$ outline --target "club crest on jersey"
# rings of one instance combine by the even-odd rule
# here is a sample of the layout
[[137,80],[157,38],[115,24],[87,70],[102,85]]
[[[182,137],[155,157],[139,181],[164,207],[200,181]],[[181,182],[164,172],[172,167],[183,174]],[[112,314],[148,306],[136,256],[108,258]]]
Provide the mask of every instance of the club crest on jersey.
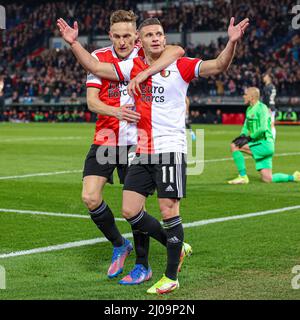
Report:
[[160,73],[161,76],[165,78],[169,76],[170,75],[170,71],[168,70],[162,70]]

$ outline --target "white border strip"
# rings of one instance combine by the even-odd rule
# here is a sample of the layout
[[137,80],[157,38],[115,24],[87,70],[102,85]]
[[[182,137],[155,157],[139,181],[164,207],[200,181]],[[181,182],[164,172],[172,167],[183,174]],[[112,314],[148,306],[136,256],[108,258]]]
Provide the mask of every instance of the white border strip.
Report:
[[[107,238],[98,238],[94,239],[86,240],[72,242],[56,245],[46,247],[42,247],[33,249],[14,252],[4,254],[0,254],[0,259],[2,259],[33,254],[38,253],[42,253],[55,251],[62,250],[70,248],[83,247],[81,246],[92,245],[104,242],[108,242]],[[203,220],[183,224],[184,229],[191,228],[209,224],[223,222],[231,220],[237,220],[242,219],[273,214],[294,210],[300,209],[300,205],[295,206],[287,207],[282,208],[264,211],[252,213],[219,218]],[[124,237],[129,238],[133,237],[131,233],[126,233],[128,234],[123,234]]]
[[[46,212],[40,211],[22,210],[12,209],[0,208],[0,213],[15,213],[22,214],[41,215],[59,217],[73,218],[90,219],[90,216],[88,215],[74,214],[62,213]],[[126,221],[125,219],[119,218],[115,218],[116,221]]]
[[[219,162],[228,161],[232,160],[233,162],[233,158],[231,157],[227,157],[229,158],[212,159],[204,160],[194,160],[186,162],[189,164],[200,163],[202,162],[207,163]],[[296,156],[300,155],[300,152],[295,152],[293,153],[287,153],[275,154],[274,157],[279,157],[292,156]],[[252,157],[250,156],[244,156],[245,159],[252,159]]]
[[[0,255],[0,259],[13,257],[20,256],[29,255],[37,253],[42,253],[55,251],[62,250],[70,248],[74,248],[89,245],[93,245],[98,243],[107,242],[109,241],[105,238],[97,238],[95,239],[85,240],[66,243],[63,244],[50,246],[46,247],[27,250],[5,254]],[[132,237],[132,236],[132,233],[124,234],[122,235],[127,238]]]
[[22,178],[34,177],[41,176],[48,176],[64,174],[78,173],[83,171],[81,170],[70,170],[68,171],[59,171],[43,173],[37,173],[21,175],[12,176],[8,176],[0,177],[0,180],[19,179]]
[[38,141],[42,141],[59,140],[63,140],[61,141],[68,140],[79,140],[86,139],[86,137],[76,136],[57,137],[53,137],[49,136],[51,137],[30,137],[26,138],[2,139],[1,138],[0,143],[11,142],[17,142]]

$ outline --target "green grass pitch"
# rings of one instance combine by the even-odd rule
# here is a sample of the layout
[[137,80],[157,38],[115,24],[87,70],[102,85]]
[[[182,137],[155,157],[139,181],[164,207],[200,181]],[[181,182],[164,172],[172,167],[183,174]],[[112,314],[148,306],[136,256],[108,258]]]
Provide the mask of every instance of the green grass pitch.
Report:
[[[185,240],[192,245],[194,254],[185,261],[179,277],[180,289],[169,295],[161,297],[146,294],[147,288],[160,278],[165,268],[166,250],[153,240],[150,249],[150,263],[153,270],[153,277],[148,283],[130,287],[118,285],[117,280],[109,280],[105,275],[111,259],[111,246],[107,242],[67,249],[0,259],[0,265],[6,269],[6,290],[0,290],[0,300],[13,299],[160,299],[300,299],[300,290],[292,289],[291,282],[294,276],[291,269],[300,263],[300,209],[272,214],[215,223],[185,229]],[[181,213],[184,223],[264,211],[300,205],[300,183],[265,184],[260,181],[252,159],[246,159],[250,184],[243,186],[229,186],[226,181],[238,175],[232,160],[206,162],[202,175],[188,176],[187,197],[181,203]],[[16,176],[81,169],[93,135],[94,124],[0,124],[0,177]],[[0,212],[0,255],[13,252],[103,237],[90,220],[73,218]],[[37,176],[9,179],[0,179],[0,209],[9,209],[82,214],[87,214],[81,199],[81,172],[75,172],[56,175]],[[300,127],[277,127],[276,157],[273,162],[273,172],[292,173],[300,168]],[[240,126],[217,126],[198,126],[205,129],[205,160],[230,158],[229,145],[231,140],[239,134]],[[104,197],[117,217],[121,217],[121,185],[106,186]],[[155,195],[147,200],[147,210],[156,217],[160,217]],[[117,221],[122,233],[130,233],[130,227],[126,222]],[[134,265],[133,253],[126,262],[124,274]]]

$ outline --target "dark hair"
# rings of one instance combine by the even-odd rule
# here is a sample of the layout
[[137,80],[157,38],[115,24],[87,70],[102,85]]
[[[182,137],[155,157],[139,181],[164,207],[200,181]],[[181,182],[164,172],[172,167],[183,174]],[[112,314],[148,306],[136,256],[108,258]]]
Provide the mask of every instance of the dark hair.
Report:
[[162,25],[159,19],[157,18],[148,18],[145,20],[139,25],[138,30],[139,31],[141,31],[142,28],[146,26],[153,25],[160,25],[162,28]]
[[136,22],[137,18],[133,11],[119,10],[117,10],[112,13],[110,17],[110,26],[111,26],[116,23],[123,22],[133,23],[136,27]]
[[272,81],[272,77],[271,73],[267,72],[263,75],[263,77],[268,76],[269,76]]

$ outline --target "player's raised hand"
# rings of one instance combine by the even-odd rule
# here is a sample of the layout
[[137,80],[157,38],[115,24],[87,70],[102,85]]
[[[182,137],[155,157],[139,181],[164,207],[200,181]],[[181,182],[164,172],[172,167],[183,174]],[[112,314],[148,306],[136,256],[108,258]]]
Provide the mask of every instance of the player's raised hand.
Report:
[[141,72],[136,76],[136,77],[131,80],[127,88],[127,91],[130,96],[138,95],[138,93],[142,93],[140,88],[140,84],[146,80],[149,76],[146,70],[145,70]]
[[243,20],[238,24],[235,27],[234,23],[235,19],[233,16],[230,21],[230,26],[229,24],[228,32],[229,40],[233,42],[235,42],[239,40],[243,35],[246,29],[248,28],[249,24],[249,19],[247,18]]
[[123,105],[119,107],[116,117],[120,120],[129,122],[130,123],[136,123],[140,120],[141,116],[140,114],[134,111],[133,112],[134,105],[130,104],[126,104],[128,105]]
[[61,35],[65,41],[71,45],[77,40],[78,36],[78,24],[76,20],[74,23],[73,28],[69,26],[67,22],[64,19],[60,18],[57,21],[57,25],[61,33]]

